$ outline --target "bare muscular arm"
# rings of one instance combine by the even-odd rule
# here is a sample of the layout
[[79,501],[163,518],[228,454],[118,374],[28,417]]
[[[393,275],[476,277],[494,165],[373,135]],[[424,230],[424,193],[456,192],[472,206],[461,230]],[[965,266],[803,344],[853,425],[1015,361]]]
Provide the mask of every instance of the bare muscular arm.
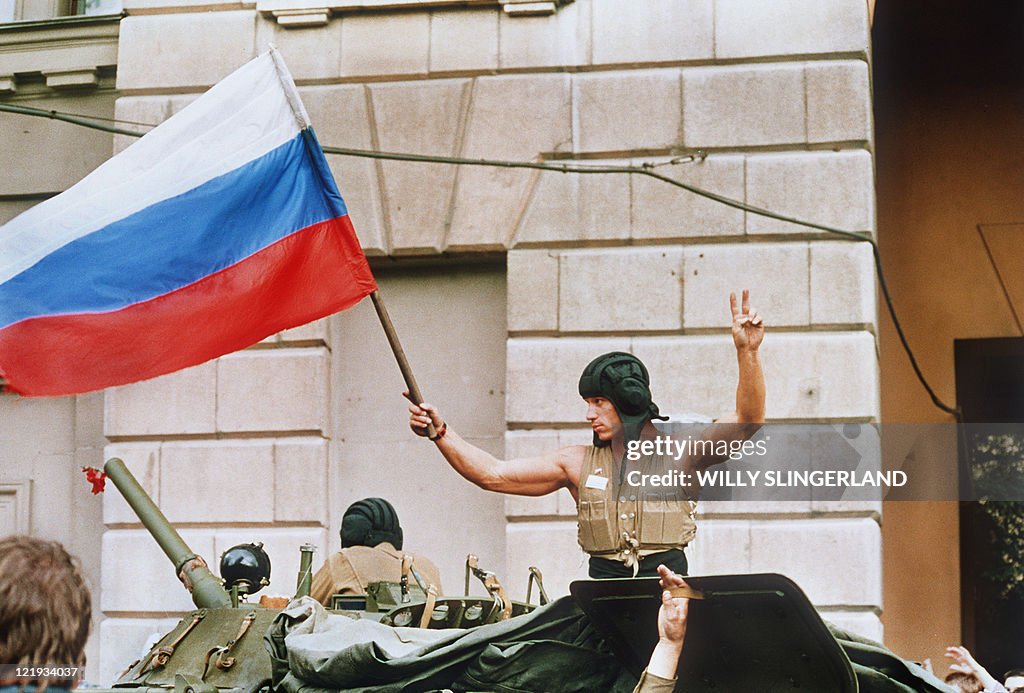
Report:
[[[436,441],[437,447],[453,469],[470,482],[486,490],[517,495],[534,496],[544,495],[565,487],[575,494],[579,481],[585,447],[581,446],[566,447],[541,456],[508,460],[501,460],[466,441],[449,427],[443,438]],[[410,426],[417,435],[425,435],[427,423],[432,422],[439,431],[444,422],[436,408],[428,403],[410,405]]]

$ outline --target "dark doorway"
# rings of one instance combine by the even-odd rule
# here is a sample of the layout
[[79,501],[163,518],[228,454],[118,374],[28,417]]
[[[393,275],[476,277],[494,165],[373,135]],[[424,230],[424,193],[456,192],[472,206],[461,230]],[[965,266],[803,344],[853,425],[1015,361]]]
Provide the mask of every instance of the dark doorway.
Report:
[[[1014,581],[1014,574],[1024,561],[1013,533],[1024,525],[1024,504],[1023,501],[967,502],[961,504],[961,574],[964,641],[994,676],[1000,677],[1005,670],[1024,666],[1024,585]],[[964,483],[973,484],[980,495],[984,495],[985,469],[991,470],[993,464],[1000,475],[1019,476],[1024,461],[1024,338],[956,339],[955,352],[957,401],[964,418],[963,436],[969,462],[963,461],[968,478]]]

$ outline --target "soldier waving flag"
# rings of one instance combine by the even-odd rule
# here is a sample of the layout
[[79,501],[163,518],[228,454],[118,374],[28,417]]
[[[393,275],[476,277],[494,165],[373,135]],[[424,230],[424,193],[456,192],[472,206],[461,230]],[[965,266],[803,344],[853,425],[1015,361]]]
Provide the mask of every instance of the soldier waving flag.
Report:
[[[636,356],[622,352],[613,352],[596,357],[584,370],[579,380],[579,393],[586,405],[586,418],[593,431],[593,446],[568,446],[542,456],[513,460],[500,460],[464,440],[452,431],[436,407],[411,395],[410,424],[414,432],[433,440],[450,465],[462,476],[483,489],[517,495],[540,496],[566,487],[577,502],[580,547],[590,555],[589,574],[594,578],[656,575],[659,563],[682,575],[687,573],[687,562],[684,549],[696,533],[694,511],[697,489],[695,483],[668,494],[661,489],[624,489],[623,480],[628,451],[659,436],[652,422],[663,418],[652,398],[648,369]],[[746,289],[738,303],[735,293],[730,295],[731,325],[739,370],[735,411],[724,414],[703,434],[709,441],[743,441],[751,436],[765,419],[765,385],[758,351],[765,333],[762,319],[750,305]],[[657,452],[629,458],[636,468],[663,471],[676,462],[685,476],[725,459],[718,454],[690,454],[676,460]]]

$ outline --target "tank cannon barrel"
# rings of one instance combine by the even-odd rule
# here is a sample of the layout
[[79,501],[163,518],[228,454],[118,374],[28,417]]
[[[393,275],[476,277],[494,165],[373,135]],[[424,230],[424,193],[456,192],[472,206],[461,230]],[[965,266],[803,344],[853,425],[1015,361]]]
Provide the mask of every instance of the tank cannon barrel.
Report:
[[117,488],[174,566],[179,577],[192,594],[193,602],[200,608],[231,607],[231,600],[229,595],[201,558],[191,550],[120,458],[111,458],[104,466],[104,471]]

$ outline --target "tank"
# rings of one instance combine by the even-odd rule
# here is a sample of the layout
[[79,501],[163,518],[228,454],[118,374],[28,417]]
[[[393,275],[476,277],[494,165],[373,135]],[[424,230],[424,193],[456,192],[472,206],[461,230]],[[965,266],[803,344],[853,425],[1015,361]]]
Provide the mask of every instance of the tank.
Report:
[[[344,647],[370,648],[371,656],[339,679],[321,680],[322,648],[294,666],[283,630],[295,612],[278,621],[285,605],[246,602],[269,578],[270,564],[259,542],[235,546],[223,554],[220,578],[186,544],[120,460],[108,460],[105,471],[169,559],[196,607],[136,662],[131,663],[110,689],[89,689],[109,693],[198,693],[278,691],[289,693],[315,688],[383,687],[389,690],[432,690],[451,687],[461,690],[509,690],[505,676],[520,682],[519,690],[605,690],[628,693],[654,649],[661,591],[656,578],[575,581],[570,587],[572,595],[551,602],[547,609],[530,614],[537,607],[508,599],[499,579],[467,557],[464,596],[436,596],[409,570],[400,583],[371,582],[365,595],[334,595],[330,611],[375,622],[368,630],[383,630],[390,640],[433,642],[424,649],[407,650],[392,663],[377,660],[377,641],[359,636]],[[686,643],[679,665],[677,690],[704,693],[741,690],[870,693],[898,690],[929,692],[945,690],[936,678],[881,647],[826,625],[799,586],[781,574],[688,576],[685,596],[690,598]],[[301,546],[295,597],[309,596],[313,547]],[[527,601],[536,584],[542,604],[548,601],[538,569],[530,568]],[[487,596],[467,596],[473,577],[482,582]],[[609,677],[596,688],[586,676],[603,668]],[[428,636],[423,629],[454,629]],[[301,677],[315,672],[312,683]],[[332,651],[341,657],[349,649]]]
[[[245,597],[259,590],[269,577],[270,565],[260,543],[240,545],[227,550],[221,560],[221,577],[215,576],[204,559],[192,551],[121,460],[114,457],[107,461],[103,469],[166,555],[184,588],[189,592],[196,607],[156,643],[145,656],[129,664],[110,689],[122,693],[131,688],[143,693],[173,689],[178,693],[212,693],[227,690],[249,693],[271,688],[271,660],[262,639],[284,606],[247,602]],[[371,619],[387,625],[427,628],[464,628],[500,621],[531,611],[534,605],[510,600],[497,576],[478,567],[475,555],[467,558],[465,587],[467,594],[453,597],[432,594],[411,569],[400,583],[382,582],[369,583],[366,595],[334,595],[330,609],[356,619]],[[300,553],[300,568],[296,583],[296,598],[310,595],[313,547],[305,545],[296,548]],[[475,576],[484,586],[488,596],[469,596],[470,578]],[[529,581],[530,589],[541,574],[533,567]],[[541,602],[548,600],[540,582]]]

